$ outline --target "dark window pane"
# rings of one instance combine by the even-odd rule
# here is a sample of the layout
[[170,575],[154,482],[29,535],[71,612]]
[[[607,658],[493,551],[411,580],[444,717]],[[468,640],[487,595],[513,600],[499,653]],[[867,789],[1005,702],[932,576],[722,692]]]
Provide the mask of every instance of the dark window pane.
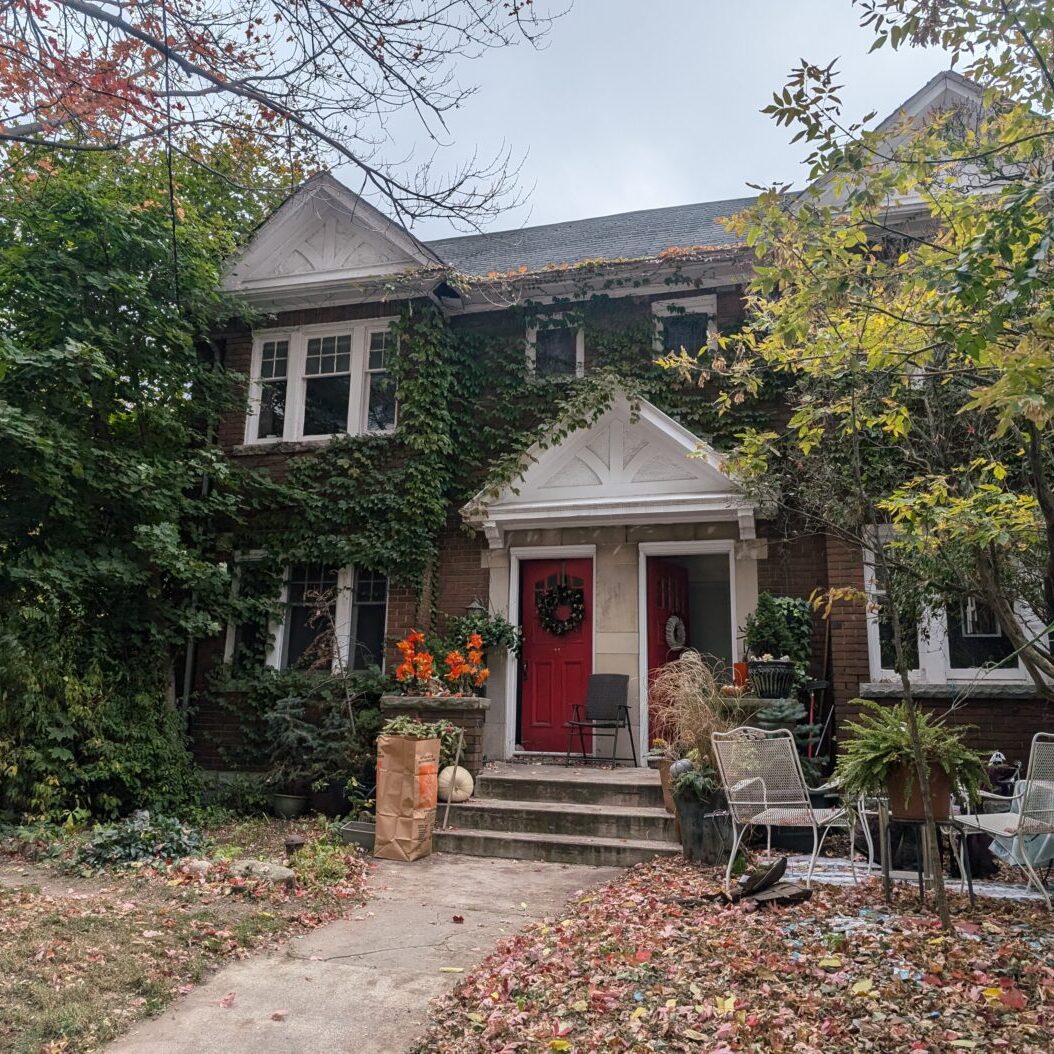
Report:
[[577,331],[569,328],[537,330],[535,342],[535,371],[537,376],[543,377],[575,374],[577,363]]
[[366,570],[359,570],[356,577],[355,602],[360,603],[368,603],[372,602],[385,603],[387,596],[387,581],[386,576],[378,572]]
[[261,360],[261,378],[266,379],[285,377],[287,372],[288,348],[288,341],[268,341],[263,344]]
[[355,577],[351,640],[351,660],[353,669],[364,669],[383,664],[384,635],[386,624],[387,598],[387,577],[379,572],[358,568]]
[[359,605],[355,613],[354,622],[352,665],[354,669],[364,669],[382,665],[384,636],[386,619],[386,604]]
[[[881,667],[885,670],[896,670],[896,657],[894,643],[893,628],[887,611],[881,609],[878,614]],[[918,626],[915,622],[902,617],[901,624],[904,648],[909,670],[919,669]]]
[[305,398],[303,436],[321,436],[345,432],[347,428],[348,406],[350,390],[350,376],[342,376],[307,378],[305,385]]
[[384,431],[394,427],[396,416],[396,398],[393,380],[385,372],[376,372],[368,375],[368,408],[367,431]]
[[387,368],[387,352],[390,346],[391,334],[387,331],[372,331],[370,335],[368,350],[368,370],[381,370]]
[[[971,599],[963,602],[958,608],[948,608],[948,637],[950,666],[954,669],[972,669],[1006,660],[1014,651],[1014,647],[1002,631],[998,621],[991,609],[980,602]],[[1016,661],[1012,661],[1002,668],[1016,670]]]
[[708,316],[704,314],[689,314],[673,314],[663,318],[663,347],[666,352],[677,352],[683,347],[687,352],[694,354],[707,346],[709,337],[708,332]]
[[279,438],[283,437],[287,382],[284,378],[280,380],[262,381],[257,438]]
[[288,668],[299,664],[313,665],[332,656],[323,655],[315,642],[330,631],[329,621],[319,606],[325,604],[329,609],[331,617],[335,616],[337,571],[319,564],[293,565],[288,579],[284,665]]

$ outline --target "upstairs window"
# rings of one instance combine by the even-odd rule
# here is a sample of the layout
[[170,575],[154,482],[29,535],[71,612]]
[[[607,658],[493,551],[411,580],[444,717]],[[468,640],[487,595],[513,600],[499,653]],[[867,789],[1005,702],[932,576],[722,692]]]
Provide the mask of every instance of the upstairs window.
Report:
[[368,322],[306,327],[300,330],[259,332],[254,340],[250,405],[245,437],[247,444],[322,438],[348,433],[356,434],[368,431],[389,431],[395,428],[397,412],[395,389],[389,373],[389,358],[395,343],[386,323]]
[[259,425],[258,430],[259,438],[281,438],[284,432],[286,408],[289,349],[289,340],[270,340],[263,343],[261,348]]
[[302,435],[306,437],[331,435],[347,432],[351,383],[351,334],[308,338],[306,350],[303,419]]
[[367,354],[365,403],[366,407],[366,431],[389,431],[396,426],[396,402],[393,382],[388,372],[388,355],[394,336],[387,330],[374,330],[369,333]]
[[556,324],[545,328],[531,327],[527,333],[527,361],[529,370],[538,378],[581,377],[585,374],[584,333],[582,329]]
[[652,302],[652,311],[655,322],[655,350],[664,354],[676,354],[683,349],[692,356],[712,344],[716,333],[714,318],[716,311],[716,295],[708,295],[661,300]]

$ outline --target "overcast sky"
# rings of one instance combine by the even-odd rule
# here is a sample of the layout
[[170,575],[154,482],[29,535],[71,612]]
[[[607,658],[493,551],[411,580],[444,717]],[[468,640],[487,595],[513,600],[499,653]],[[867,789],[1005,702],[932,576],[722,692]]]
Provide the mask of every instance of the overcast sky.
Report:
[[[873,109],[883,118],[949,62],[940,51],[880,51],[867,55],[873,36],[858,26],[859,9],[844,0],[575,0],[569,14],[557,22],[541,51],[525,46],[492,53],[458,67],[459,80],[480,85],[479,92],[449,119],[452,146],[441,152],[447,164],[478,149],[481,156],[494,155],[505,141],[524,161],[519,181],[526,205],[505,213],[488,228],[499,230],[633,210],[736,197],[752,193],[747,183],[802,182],[802,144],[789,145],[790,133],[759,112],[801,57],[821,64],[838,57],[846,113],[857,119]],[[442,221],[426,221],[413,229],[418,238],[437,238],[456,232]],[[409,119],[392,126],[401,144],[410,145],[420,134]]]

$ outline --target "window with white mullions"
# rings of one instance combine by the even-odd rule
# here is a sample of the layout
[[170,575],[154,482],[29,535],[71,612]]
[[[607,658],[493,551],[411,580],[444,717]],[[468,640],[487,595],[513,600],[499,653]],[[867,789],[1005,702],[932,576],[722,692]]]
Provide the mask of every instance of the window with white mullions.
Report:
[[368,335],[366,379],[366,431],[388,431],[394,429],[396,422],[396,399],[393,380],[388,372],[388,359],[394,337],[388,330],[372,330]]
[[674,355],[682,350],[691,355],[698,355],[703,349],[716,349],[717,331],[714,320],[716,312],[716,296],[712,294],[652,301],[652,311],[655,323],[655,351]]
[[309,338],[306,345],[303,423],[301,433],[304,437],[333,435],[347,431],[351,385],[351,334],[344,334]]
[[291,566],[287,580],[285,621],[281,665],[286,668],[330,665],[333,661],[333,629],[337,616],[338,570],[321,564],[301,564]]
[[260,391],[257,438],[280,438],[284,435],[288,381],[289,340],[267,340],[261,345],[259,379]]

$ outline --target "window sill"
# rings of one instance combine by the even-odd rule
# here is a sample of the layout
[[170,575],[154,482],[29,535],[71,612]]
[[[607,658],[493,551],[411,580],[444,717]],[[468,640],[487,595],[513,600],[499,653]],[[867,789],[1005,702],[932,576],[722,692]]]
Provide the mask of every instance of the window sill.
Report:
[[278,440],[274,441],[264,441],[240,444],[232,448],[231,453],[235,456],[251,456],[273,454],[288,454],[312,451],[328,445],[333,437],[326,436],[316,438],[291,441]]
[[[939,683],[927,682],[913,682],[912,687],[913,696],[922,699],[951,699],[966,694],[969,699],[1017,698],[1031,699],[1042,697],[1032,682],[956,681]],[[865,682],[859,685],[860,697],[872,699],[898,699],[903,696],[901,685],[896,681]]]
[[257,456],[275,454],[294,454],[316,451],[325,447],[335,440],[348,438],[390,436],[396,436],[396,428],[391,429],[367,431],[356,433],[339,433],[335,435],[288,441],[280,440],[237,444],[230,450],[231,456]]

